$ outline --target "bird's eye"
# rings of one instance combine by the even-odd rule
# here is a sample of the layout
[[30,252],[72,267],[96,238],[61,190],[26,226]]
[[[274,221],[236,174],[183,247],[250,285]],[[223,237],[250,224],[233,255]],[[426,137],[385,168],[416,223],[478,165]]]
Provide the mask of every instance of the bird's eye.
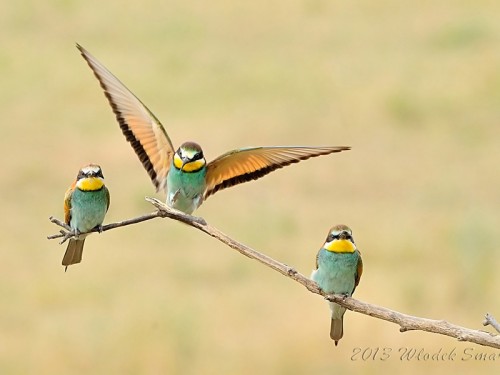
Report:
[[338,235],[330,234],[327,238],[327,242],[330,242],[334,240],[339,238]]

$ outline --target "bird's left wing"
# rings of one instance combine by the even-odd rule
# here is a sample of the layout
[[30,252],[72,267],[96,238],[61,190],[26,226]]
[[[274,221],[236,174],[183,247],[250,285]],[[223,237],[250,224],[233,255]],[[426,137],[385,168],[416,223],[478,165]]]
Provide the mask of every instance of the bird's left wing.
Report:
[[363,264],[360,252],[359,254],[358,262],[357,267],[357,269],[355,277],[355,284],[353,292],[359,283],[363,270]]
[[106,211],[107,212],[109,208],[110,204],[110,196],[109,189],[106,187],[104,187],[105,191],[107,204]]
[[135,151],[151,179],[157,190],[165,189],[166,177],[175,151],[169,137],[161,123],[147,107],[117,78],[102,64],[86,50],[77,43],[77,47],[99,81],[114,112],[124,135]]
[[339,146],[337,147],[309,147],[305,146],[285,147],[275,146],[277,147],[262,147],[248,148],[230,151],[218,157],[207,165],[206,188],[204,195],[204,199],[218,191],[231,186],[259,178],[279,168],[314,157],[349,150],[350,147]]

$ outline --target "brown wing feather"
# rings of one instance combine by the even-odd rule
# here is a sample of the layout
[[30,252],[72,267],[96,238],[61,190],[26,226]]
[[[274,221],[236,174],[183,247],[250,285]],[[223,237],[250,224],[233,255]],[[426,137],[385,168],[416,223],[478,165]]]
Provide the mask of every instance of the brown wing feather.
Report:
[[211,162],[207,166],[206,189],[204,195],[205,199],[216,192],[225,188],[248,181],[257,179],[279,168],[314,157],[349,150],[351,147],[312,147],[298,146],[296,147],[263,147],[249,148],[231,151],[222,155]]
[[71,199],[74,188],[75,189],[76,185],[76,181],[75,181],[66,192],[64,198],[64,222],[69,225],[71,220]]
[[166,177],[175,151],[170,139],[161,123],[147,107],[117,78],[102,64],[81,46],[77,44],[77,47],[99,81],[118,121],[124,135],[135,151],[151,179],[157,190],[165,189]]
[[358,249],[359,255],[357,267],[357,271],[355,277],[355,287],[353,291],[353,293],[355,289],[359,283],[363,270],[363,264],[361,256],[361,254]]
[[110,195],[109,191],[105,185],[104,187],[107,199],[107,205],[106,212],[108,211],[110,204]]

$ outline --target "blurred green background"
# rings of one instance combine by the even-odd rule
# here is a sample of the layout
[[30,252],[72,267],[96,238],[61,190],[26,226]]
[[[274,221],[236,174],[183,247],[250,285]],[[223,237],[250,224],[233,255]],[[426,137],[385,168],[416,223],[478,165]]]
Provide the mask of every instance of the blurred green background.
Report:
[[[152,184],[121,132],[95,78],[74,46],[80,42],[142,99],[164,124],[176,146],[186,139],[201,142],[208,160],[236,147],[264,145],[351,145],[352,151],[303,162],[259,180],[218,193],[196,212],[230,236],[309,275],[318,250],[331,226],[342,222],[352,227],[366,270],[354,297],[410,314],[449,321],[479,330],[486,311],[500,316],[499,288],[500,164],[500,3],[491,1],[369,1],[287,0],[242,2],[220,1],[54,1],[0,2],[0,110],[4,119],[0,144],[2,152],[1,192],[0,363],[1,374],[248,374],[263,373],[286,374],[380,373],[403,369],[406,374],[438,374],[476,371],[498,373],[499,361],[461,361],[463,350],[489,354],[497,351],[422,332],[399,333],[398,326],[348,311],[345,318],[345,336],[336,349],[328,336],[329,320],[327,303],[294,282],[242,256],[200,232],[173,221],[161,219],[88,237],[83,262],[65,271],[60,264],[65,247],[45,237],[58,231],[47,219],[51,214],[61,218],[63,195],[82,164],[95,161],[102,166],[112,196],[106,223],[153,211],[143,198],[154,193]],[[399,361],[400,348],[423,348],[428,352],[457,350],[458,358],[449,362]],[[389,361],[350,359],[356,349],[392,348]]]

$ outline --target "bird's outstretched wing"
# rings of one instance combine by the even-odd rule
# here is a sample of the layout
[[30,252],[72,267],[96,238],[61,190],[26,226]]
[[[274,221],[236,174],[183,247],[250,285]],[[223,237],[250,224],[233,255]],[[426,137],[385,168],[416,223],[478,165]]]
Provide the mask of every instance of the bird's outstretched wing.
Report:
[[247,148],[230,151],[218,157],[207,165],[206,188],[204,195],[204,199],[218,191],[231,186],[259,178],[279,168],[314,157],[349,150],[350,147],[338,146],[340,147],[309,147],[305,146],[285,147],[275,146],[277,147],[263,147]]
[[166,177],[175,151],[169,137],[161,123],[154,115],[132,92],[100,62],[81,46],[77,44],[77,47],[99,81],[118,121],[121,129],[127,140],[132,146],[150,177],[157,190],[165,189]]

